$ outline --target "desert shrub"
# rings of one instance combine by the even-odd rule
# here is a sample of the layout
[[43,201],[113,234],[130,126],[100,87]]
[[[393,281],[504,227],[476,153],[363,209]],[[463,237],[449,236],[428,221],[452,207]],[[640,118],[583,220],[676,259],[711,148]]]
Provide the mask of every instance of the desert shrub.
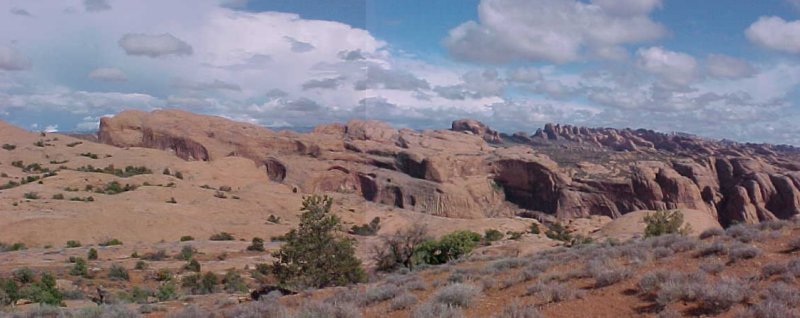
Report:
[[258,237],[254,237],[252,240],[251,245],[249,245],[246,249],[249,251],[258,251],[262,252],[265,250],[264,247],[264,241],[263,239]]
[[177,204],[177,202],[175,198],[173,197],[172,197],[166,201],[166,203],[175,204]]
[[91,159],[97,159],[99,158],[98,155],[90,152],[85,152],[87,153],[81,153],[80,156],[87,157]]
[[186,265],[184,265],[183,269],[187,271],[198,272],[202,271],[201,270],[201,267],[199,262],[195,259],[191,259]]
[[98,258],[98,253],[96,249],[91,247],[87,253],[87,259],[90,260],[97,260]]
[[796,251],[800,250],[800,237],[797,237],[790,239],[787,243],[788,246],[790,251]]
[[754,258],[759,255],[760,255],[761,251],[758,247],[745,245],[737,245],[739,246],[734,246],[730,249],[729,254],[729,261],[734,262],[739,260],[750,259]]
[[487,229],[484,233],[484,241],[488,243],[489,243],[500,240],[504,237],[503,233],[495,229]]
[[316,287],[339,286],[364,281],[366,276],[359,259],[355,257],[355,240],[349,238],[336,235],[336,231],[341,229],[339,217],[329,212],[334,201],[330,197],[317,195],[304,198],[300,225],[285,235],[287,241],[272,255],[278,260],[273,263],[272,272],[278,279],[282,285],[293,286]]
[[192,236],[187,235],[183,236],[180,236],[182,237],[178,240],[181,242],[189,241],[193,241],[194,239],[194,237]]
[[772,276],[784,274],[784,273],[788,272],[788,267],[786,263],[778,262],[771,262],[762,266],[761,271],[761,276],[764,280]]
[[540,230],[538,225],[536,223],[532,223],[529,229],[529,232],[536,235],[540,234]]
[[352,234],[364,236],[369,236],[376,235],[380,228],[380,217],[375,217],[367,224],[359,225],[361,226],[355,225],[351,227],[350,233]]
[[413,294],[408,292],[404,292],[391,299],[389,306],[390,310],[394,311],[407,309],[418,303],[418,298]]
[[98,245],[104,247],[109,246],[113,246],[122,245],[123,243],[123,242],[115,238],[114,239],[110,239],[103,242],[98,243]]
[[35,275],[32,269],[31,269],[27,267],[21,267],[23,268],[18,268],[13,270],[12,273],[12,277],[17,281],[22,284],[26,284],[34,282],[34,279]]
[[[569,242],[572,240],[572,236],[562,224],[558,223],[553,223],[548,226],[548,230],[545,233],[546,236],[551,239],[565,242]],[[538,230],[538,225],[537,228]]]
[[177,256],[177,258],[181,260],[188,261],[192,259],[197,252],[197,250],[191,245],[185,245],[183,246],[182,246],[181,250]]
[[543,317],[539,312],[534,305],[522,305],[516,301],[504,306],[503,311],[492,317],[497,318],[538,318]]
[[187,306],[180,310],[167,315],[167,318],[212,318],[216,316],[212,313],[195,305],[191,305]]
[[345,318],[358,318],[362,317],[360,310],[350,303],[339,303],[333,304],[322,302],[307,302],[302,305],[295,316],[295,318],[322,318],[326,317]]
[[699,283],[686,280],[684,276],[673,276],[668,280],[661,284],[656,295],[656,303],[662,307],[679,300],[686,301],[692,301],[696,299],[702,287]]
[[155,280],[163,282],[164,281],[168,281],[172,279],[172,273],[169,269],[163,268],[158,270],[155,274]]
[[664,247],[658,247],[652,250],[654,258],[659,259],[668,257],[673,255],[674,253],[671,249]]
[[136,262],[134,268],[136,270],[143,270],[147,269],[148,265],[144,260],[140,260]]
[[69,248],[75,248],[80,247],[82,246],[80,242],[76,240],[70,240],[66,242],[66,247]]
[[709,263],[704,263],[699,266],[700,270],[709,274],[717,274],[721,272],[725,267],[725,264],[721,262],[713,262]]
[[225,232],[219,232],[221,233],[216,233],[210,236],[209,240],[216,241],[230,241],[235,240],[234,236],[232,234]]
[[73,276],[81,276],[83,277],[88,276],[88,268],[86,260],[82,258],[76,258],[73,267],[70,269],[69,274]]
[[673,210],[669,211],[665,210],[661,210],[645,215],[643,219],[646,225],[644,232],[645,238],[658,236],[666,234],[678,234],[683,235],[687,234],[690,230],[688,226],[683,226],[683,213],[679,210]]
[[139,186],[129,184],[125,184],[123,187],[118,181],[111,181],[105,185],[103,189],[96,192],[100,193],[104,193],[110,195],[118,194],[121,193],[135,190]]
[[700,309],[706,312],[716,314],[726,311],[734,305],[744,302],[750,297],[750,285],[747,283],[738,279],[730,278],[721,278],[718,282],[704,285],[697,297]]
[[23,195],[23,197],[26,199],[31,200],[35,200],[40,198],[40,196],[35,192],[28,192]]
[[384,271],[388,271],[403,268],[412,269],[416,265],[415,252],[417,246],[428,240],[427,227],[423,224],[416,223],[407,228],[397,231],[393,234],[380,237],[381,243],[372,246],[372,257],[375,262],[378,269]]
[[749,243],[760,239],[760,232],[756,228],[741,224],[737,224],[730,227],[726,230],[726,234],[730,237],[735,239],[743,243]]
[[248,288],[244,280],[236,270],[230,268],[223,277],[222,281],[225,291],[232,293],[239,292],[247,292]]
[[189,290],[193,294],[206,294],[213,293],[218,282],[218,278],[213,272],[208,272],[202,275],[198,273],[186,276],[184,276],[181,282],[183,287]]
[[524,258],[513,258],[509,257],[494,261],[489,264],[487,268],[489,268],[493,271],[502,271],[513,268],[518,268],[528,264],[528,260]]
[[162,261],[168,258],[167,252],[163,249],[160,249],[154,252],[149,252],[141,256],[141,260],[142,259],[150,261]]
[[794,308],[800,305],[800,292],[797,288],[782,282],[773,283],[764,290],[761,296],[764,302],[773,302],[782,304]]
[[700,239],[705,239],[713,237],[725,235],[725,231],[723,229],[719,228],[711,228],[704,230],[699,236]]
[[270,215],[267,219],[268,222],[275,224],[280,224],[281,220],[281,218],[276,216],[272,214],[270,214]]
[[117,264],[112,264],[109,270],[108,277],[109,279],[114,280],[122,280],[126,281],[130,279],[127,269]]
[[401,293],[402,291],[397,285],[393,284],[382,284],[367,289],[364,295],[364,303],[367,305],[371,305],[375,303],[381,302],[395,297]]
[[60,305],[63,298],[62,293],[57,289],[55,277],[51,274],[46,272],[41,274],[40,279],[25,286],[19,289],[18,294],[20,299],[28,299],[36,303],[52,305]]
[[411,313],[410,318],[460,318],[465,317],[462,311],[459,307],[435,302],[426,302],[419,306],[414,309]]
[[513,231],[509,231],[505,234],[507,234],[511,240],[518,240],[522,237],[523,233],[521,232]]
[[277,297],[261,297],[258,301],[250,302],[236,306],[226,312],[225,317],[248,318],[278,318],[291,317],[291,316],[285,307],[278,301]]
[[575,289],[564,284],[558,283],[551,283],[547,284],[543,283],[537,283],[527,288],[527,295],[537,295],[542,297],[547,302],[557,303],[563,301],[582,298],[584,294],[583,291]]
[[23,250],[27,249],[27,248],[24,243],[19,242],[11,244],[8,244],[0,242],[0,252],[17,251]]
[[727,253],[727,248],[724,243],[720,242],[713,242],[713,243],[702,245],[698,250],[696,254],[697,257],[705,257],[715,255],[723,255]]
[[758,229],[762,231],[765,231],[770,230],[775,231],[780,230],[792,224],[788,221],[784,220],[771,220],[767,221],[761,222],[758,225]]
[[434,293],[433,298],[436,302],[450,306],[467,307],[471,304],[474,298],[480,295],[480,288],[472,285],[459,283],[448,285],[440,289]]
[[748,307],[744,312],[736,316],[738,317],[745,318],[773,318],[796,317],[797,315],[787,305],[774,301],[766,300]]
[[470,231],[456,231],[443,236],[438,240],[431,240],[425,241],[416,246],[414,254],[419,262],[432,265],[443,264],[461,257],[471,252],[481,240],[481,236],[477,233]]
[[225,192],[220,191],[216,191],[215,190],[214,197],[222,199],[226,199],[227,198],[227,194],[226,196]]
[[16,145],[12,144],[6,144],[8,143],[4,144],[3,143],[2,147],[4,150],[11,151],[15,149],[16,149]]
[[608,269],[592,274],[595,279],[595,288],[603,287],[612,285],[617,283],[630,277],[632,273],[629,269],[625,268],[618,269]]

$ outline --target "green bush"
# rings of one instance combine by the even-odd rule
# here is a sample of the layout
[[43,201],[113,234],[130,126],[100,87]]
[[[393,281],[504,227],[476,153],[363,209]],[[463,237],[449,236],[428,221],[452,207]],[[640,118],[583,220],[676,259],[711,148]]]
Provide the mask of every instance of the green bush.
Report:
[[225,291],[232,293],[241,292],[247,292],[248,289],[243,278],[239,274],[239,273],[232,269],[229,269],[226,273],[222,281]]
[[98,258],[98,253],[96,249],[94,248],[90,248],[87,254],[87,259],[90,260],[97,260]]
[[183,175],[182,172],[178,171],[176,171],[174,176],[177,178],[182,180],[183,179]]
[[361,226],[355,225],[351,227],[350,233],[352,234],[364,236],[371,236],[377,234],[380,228],[380,217],[375,217],[367,224],[359,225]]
[[195,240],[193,236],[185,235],[187,236],[183,236],[180,238],[180,242],[191,241]]
[[148,265],[144,260],[141,260],[137,261],[134,267],[135,270],[143,270],[147,269]]
[[500,240],[504,237],[503,233],[495,229],[487,229],[484,234],[484,238],[485,242],[489,243]]
[[272,272],[278,279],[281,285],[295,287],[319,287],[337,286],[360,282],[366,280],[366,274],[361,266],[361,262],[355,255],[355,239],[337,235],[336,231],[341,231],[340,219],[330,212],[333,201],[331,197],[314,195],[305,198],[303,202],[301,220],[299,226],[285,235],[286,241],[273,255],[277,260],[273,263]]
[[196,260],[195,259],[191,259],[186,265],[183,266],[184,270],[195,272],[199,272],[201,271],[201,267],[200,263]]
[[165,301],[175,299],[178,297],[177,286],[172,282],[166,282],[168,283],[161,284],[158,288],[156,292],[156,297],[161,301]]
[[187,289],[193,294],[206,294],[213,293],[218,282],[218,278],[213,272],[208,272],[202,275],[198,273],[186,276],[182,279],[181,283],[183,287]]
[[248,251],[259,251],[263,252],[265,250],[264,247],[264,240],[258,237],[254,237],[251,244],[247,248]]
[[230,241],[235,240],[234,236],[232,234],[225,232],[220,232],[222,233],[217,233],[210,236],[209,240],[216,241]]
[[39,281],[30,284],[19,289],[18,296],[20,298],[28,299],[36,303],[52,305],[61,305],[63,298],[63,294],[57,289],[55,277],[49,273],[42,273]]
[[14,279],[22,284],[26,284],[31,283],[34,281],[34,274],[33,270],[27,267],[23,267],[21,268],[15,269],[12,271],[12,275]]
[[0,252],[14,251],[18,251],[27,249],[27,248],[24,243],[19,242],[8,245],[8,244],[0,242]]
[[7,144],[3,144],[2,147],[4,150],[11,151],[15,149],[16,149],[16,145],[5,143]]
[[669,234],[676,234],[685,235],[689,233],[691,229],[689,225],[683,226],[683,213],[679,210],[662,210],[651,213],[644,216],[644,221],[646,225],[644,232],[646,238]]
[[192,259],[193,257],[197,252],[197,251],[193,246],[189,245],[184,245],[181,249],[180,253],[176,257],[181,260],[188,261]]
[[107,246],[115,246],[124,244],[119,240],[115,238],[113,239],[107,240],[98,244],[100,246],[106,247]]
[[453,232],[443,236],[438,240],[428,240],[417,246],[415,252],[415,256],[418,262],[432,265],[443,264],[467,254],[473,250],[481,240],[481,236],[477,233],[465,230]]
[[88,268],[86,260],[82,258],[76,258],[73,267],[70,269],[69,274],[73,276],[79,276],[84,277],[88,276]]
[[54,194],[52,197],[52,199],[57,200],[64,200],[64,198],[65,198],[63,194],[59,193],[58,194]]
[[554,223],[550,225],[549,224],[548,229],[545,233],[546,236],[551,239],[565,242],[569,242],[572,240],[572,236],[562,224],[558,223]]
[[530,227],[530,233],[535,234],[540,234],[540,230],[538,225],[536,223],[532,223]]
[[82,246],[80,242],[76,240],[70,240],[66,242],[66,247],[69,248],[75,248],[80,247]]
[[24,198],[30,200],[35,200],[40,198],[40,196],[35,192],[28,192],[24,194]]
[[125,281],[129,280],[129,275],[127,269],[117,264],[112,264],[112,265],[109,270],[108,277],[109,279],[114,280],[125,280]]

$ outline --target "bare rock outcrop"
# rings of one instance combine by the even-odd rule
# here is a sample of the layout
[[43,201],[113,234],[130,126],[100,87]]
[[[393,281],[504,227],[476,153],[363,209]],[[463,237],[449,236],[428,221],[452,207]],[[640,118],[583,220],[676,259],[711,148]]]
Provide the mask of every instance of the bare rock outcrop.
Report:
[[211,161],[228,156],[248,157],[266,173],[271,181],[285,184],[303,192],[333,191],[358,195],[367,201],[446,217],[477,218],[514,215],[516,207],[544,212],[564,219],[600,215],[616,218],[636,210],[684,209],[706,213],[724,225],[739,222],[753,223],[767,220],[795,218],[800,212],[800,150],[793,147],[709,140],[686,134],[667,134],[641,129],[588,128],[569,125],[548,124],[531,135],[518,132],[512,135],[501,134],[478,121],[466,119],[454,121],[450,130],[423,130],[396,129],[379,121],[359,120],[318,126],[310,133],[279,132],[218,117],[198,115],[176,110],[163,110],[149,113],[133,111],[102,119],[98,136],[101,142],[123,147],[146,147],[170,150],[183,159]]

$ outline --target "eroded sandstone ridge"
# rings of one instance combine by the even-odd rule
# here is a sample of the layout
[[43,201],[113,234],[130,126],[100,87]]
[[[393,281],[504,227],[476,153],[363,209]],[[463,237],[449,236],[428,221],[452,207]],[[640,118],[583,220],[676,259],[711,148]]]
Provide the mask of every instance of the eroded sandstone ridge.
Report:
[[304,192],[329,191],[349,192],[377,203],[449,217],[476,218],[514,215],[520,208],[539,211],[565,218],[593,215],[617,217],[632,210],[686,208],[704,211],[719,219],[722,224],[792,218],[800,212],[800,151],[794,147],[714,141],[683,134],[665,134],[647,130],[573,127],[549,124],[530,135],[526,133],[502,134],[477,121],[467,119],[454,121],[450,130],[424,130],[396,129],[382,122],[363,120],[318,126],[311,133],[277,132],[259,126],[175,110],[162,110],[153,112],[127,111],[101,121],[99,136],[101,142],[123,147],[147,147],[174,151],[177,156],[187,160],[215,160],[229,155],[250,158],[274,181],[289,184]]

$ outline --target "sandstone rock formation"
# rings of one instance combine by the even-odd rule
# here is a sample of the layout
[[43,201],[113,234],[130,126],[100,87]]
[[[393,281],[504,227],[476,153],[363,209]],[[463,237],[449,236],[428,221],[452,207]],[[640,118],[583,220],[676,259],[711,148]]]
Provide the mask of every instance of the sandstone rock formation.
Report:
[[510,136],[500,133],[477,121],[465,119],[454,121],[450,130],[420,131],[393,128],[383,122],[352,120],[345,124],[318,125],[311,133],[278,132],[217,117],[203,116],[175,110],[149,112],[129,111],[101,121],[99,136],[101,142],[124,147],[149,147],[174,151],[176,155],[187,160],[215,160],[228,156],[241,156],[255,161],[272,181],[289,184],[304,192],[330,191],[351,192],[373,202],[447,217],[476,218],[514,215],[516,207],[544,212],[563,218],[603,215],[615,218],[635,210],[688,209],[705,213],[725,224],[792,218],[800,212],[800,150],[792,147],[715,141],[684,134],[667,134],[646,130],[591,128],[549,124],[529,136],[519,132]]

